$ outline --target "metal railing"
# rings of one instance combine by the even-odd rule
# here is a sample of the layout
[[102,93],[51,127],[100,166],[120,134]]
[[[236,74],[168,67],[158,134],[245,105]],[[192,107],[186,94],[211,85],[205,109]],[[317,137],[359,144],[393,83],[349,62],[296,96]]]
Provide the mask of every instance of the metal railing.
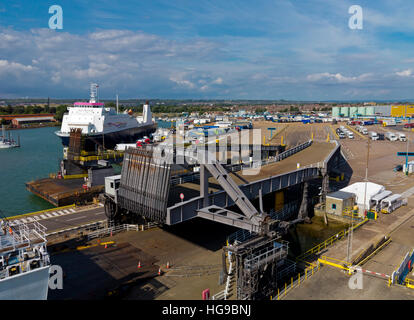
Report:
[[[99,229],[95,231],[90,232],[88,235],[88,240],[90,240],[96,238],[104,237],[117,233],[124,231],[138,231],[140,230],[140,226],[138,225],[124,224],[120,225],[112,226],[105,228]],[[150,226],[150,224],[147,224],[147,230]],[[141,230],[143,230],[143,227],[141,227]],[[154,226],[156,225],[155,223]]]
[[320,270],[320,266],[318,263],[317,265],[313,265],[306,268],[305,269],[302,273],[298,273],[295,277],[291,277],[291,281],[289,283],[285,283],[281,290],[279,288],[278,290],[274,297],[272,296],[271,295],[271,300],[279,300],[285,297],[286,297],[287,293],[291,291],[293,289],[297,287],[302,283],[307,280],[311,277],[318,271]]
[[283,208],[277,211],[276,212],[273,208],[269,213],[270,217],[275,220],[285,220],[291,217],[294,212],[298,209],[298,205],[299,201],[297,199],[296,201],[290,202],[286,204],[285,204]]
[[297,265],[296,262],[287,259],[283,262],[288,266],[282,266],[278,269],[280,270],[277,274],[276,278],[278,281],[286,277],[291,274],[295,274]]
[[0,245],[0,249],[7,250],[16,250],[17,247],[21,248],[30,246],[32,242],[39,241],[46,242],[46,228],[42,225],[36,221],[33,221],[33,225],[31,229],[25,224],[20,224],[16,227],[9,227],[9,230],[4,230],[6,233],[0,237],[1,238]]
[[256,253],[250,258],[246,258],[244,262],[244,269],[248,270],[252,270],[258,268],[262,264],[273,260],[280,259],[284,258],[287,254],[288,250],[288,243],[284,241],[279,241],[277,246],[271,249],[269,248],[265,248]]

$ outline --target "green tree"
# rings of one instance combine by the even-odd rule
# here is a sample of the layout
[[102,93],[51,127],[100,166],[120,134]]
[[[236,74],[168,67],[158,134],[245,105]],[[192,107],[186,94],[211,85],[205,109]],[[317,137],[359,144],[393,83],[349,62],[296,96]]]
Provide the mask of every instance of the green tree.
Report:
[[67,111],[67,106],[65,105],[59,105],[56,109],[55,119],[60,122],[62,121],[64,113],[68,112]]

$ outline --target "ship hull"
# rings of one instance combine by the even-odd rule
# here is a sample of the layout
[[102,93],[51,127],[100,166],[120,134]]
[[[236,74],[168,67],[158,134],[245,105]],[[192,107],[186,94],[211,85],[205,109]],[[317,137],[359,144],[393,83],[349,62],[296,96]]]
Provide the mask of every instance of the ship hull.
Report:
[[[118,131],[103,134],[87,135],[85,141],[85,150],[94,150],[96,146],[102,146],[106,149],[114,149],[115,145],[121,143],[135,143],[139,139],[152,133],[156,131],[157,125],[155,124],[151,124],[138,127],[130,128]],[[56,133],[61,139],[63,146],[68,147],[69,145],[69,134],[62,134]]]
[[49,272],[50,266],[46,266],[29,272],[20,274],[13,277],[0,280],[0,300],[47,300],[48,290],[49,276]]

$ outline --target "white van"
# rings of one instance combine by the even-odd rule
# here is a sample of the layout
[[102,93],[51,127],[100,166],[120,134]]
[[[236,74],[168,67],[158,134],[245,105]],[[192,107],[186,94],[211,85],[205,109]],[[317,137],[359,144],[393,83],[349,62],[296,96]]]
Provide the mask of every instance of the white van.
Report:
[[353,133],[349,131],[347,133],[348,138],[350,139],[354,139]]

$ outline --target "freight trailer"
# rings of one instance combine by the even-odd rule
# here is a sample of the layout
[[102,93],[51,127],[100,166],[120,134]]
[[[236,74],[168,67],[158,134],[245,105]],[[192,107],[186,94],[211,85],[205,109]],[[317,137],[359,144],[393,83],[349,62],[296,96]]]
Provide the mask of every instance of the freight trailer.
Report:
[[385,134],[385,138],[390,141],[395,141],[397,140],[397,136],[393,133],[392,132],[388,132]]

